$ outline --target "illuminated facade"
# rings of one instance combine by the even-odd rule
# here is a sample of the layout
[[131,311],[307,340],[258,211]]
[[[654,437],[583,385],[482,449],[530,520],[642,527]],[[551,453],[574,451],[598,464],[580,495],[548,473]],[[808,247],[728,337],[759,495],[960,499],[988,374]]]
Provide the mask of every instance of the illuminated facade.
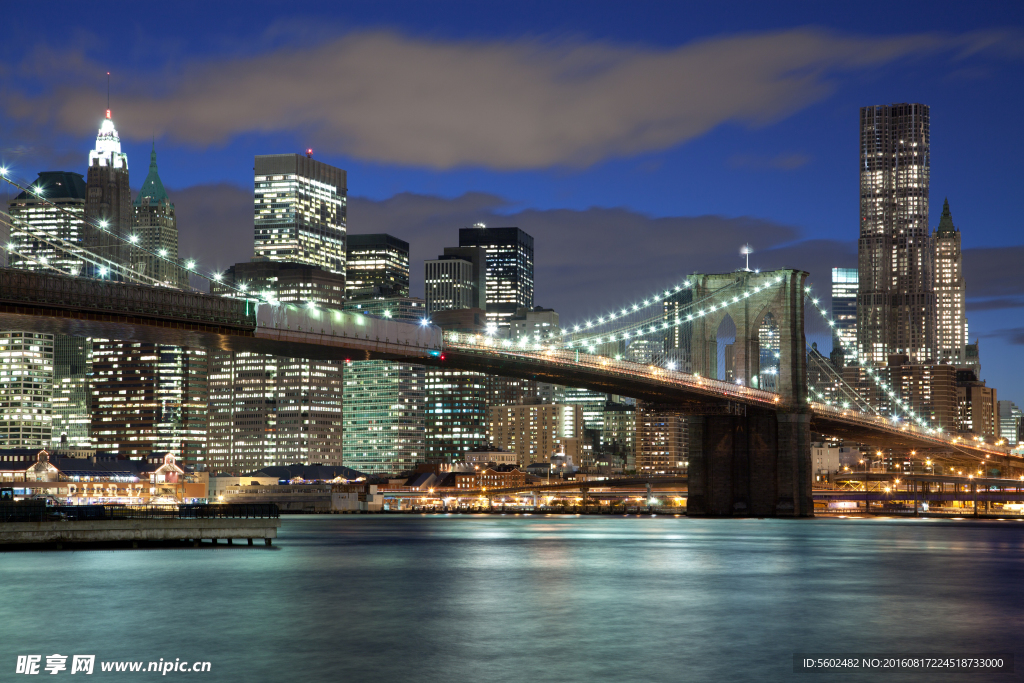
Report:
[[1024,440],[1024,434],[1021,430],[1022,426],[1022,415],[1024,415],[1019,407],[1011,401],[1007,400],[1000,400],[997,402],[999,417],[999,421],[1000,437],[1006,440],[1009,445],[1012,446]]
[[860,110],[860,193],[859,284],[857,314],[859,351],[876,365],[883,365],[890,354],[906,354],[913,363],[925,363],[933,357],[934,326],[934,297],[930,277],[930,255],[928,245],[928,203],[930,180],[930,148],[929,107],[924,104],[905,104],[865,107]]
[[[86,189],[86,182],[81,174],[69,172],[41,172],[33,186],[42,191],[43,200],[27,192],[22,192],[9,202],[9,213],[15,221],[11,228],[9,240],[13,248],[8,250],[8,265],[13,268],[51,272],[55,269],[75,276],[82,272],[83,261],[64,250],[57,249],[39,237],[51,238],[84,246]],[[28,223],[28,228],[20,228],[18,222]]]
[[859,282],[858,270],[849,268],[832,268],[831,304],[832,317],[835,322],[834,334],[838,339],[838,343],[833,344],[843,352],[844,365],[856,362],[855,353],[857,346],[857,306]]
[[[261,353],[213,351],[210,362],[210,405],[209,454],[211,470],[242,474],[272,466],[298,464],[342,465],[342,361],[317,360],[276,356]],[[321,306],[342,308],[345,298],[345,277],[307,264],[272,261],[256,261],[236,264],[223,273],[220,281],[212,284],[211,293],[238,296],[240,287],[249,292],[271,293],[278,302],[302,304],[312,302]]]
[[410,277],[409,256],[409,243],[387,234],[349,234],[347,238],[346,295],[347,299],[408,297]]
[[178,234],[174,204],[170,202],[158,172],[154,143],[149,171],[141,189],[133,204],[133,230],[130,239],[136,239],[138,247],[131,246],[127,247],[131,263],[144,274],[172,286],[185,287],[189,284],[186,270],[177,265],[178,253]]
[[688,425],[686,415],[677,408],[638,401],[636,415],[636,444],[635,467],[636,472],[643,475],[658,474],[677,474],[685,472],[688,467],[687,447],[688,443]]
[[91,444],[91,421],[88,379],[92,372],[92,340],[88,338],[58,334],[54,336],[53,367],[52,420],[51,440],[53,448],[89,448]]
[[254,220],[255,224],[255,259],[309,264],[345,276],[346,244],[347,175],[345,171],[298,154],[256,155],[255,164]]
[[478,247],[454,247],[444,249],[444,253],[437,258],[425,261],[425,296],[429,313],[441,310],[453,310],[473,308],[482,309],[486,307],[486,289],[487,255],[485,249]]
[[932,238],[934,273],[935,311],[935,347],[937,360],[963,365],[967,362],[966,349],[968,342],[968,325],[965,313],[965,285],[962,270],[961,235],[952,222],[948,201],[945,200],[939,224]]
[[207,465],[207,444],[209,388],[208,381],[209,364],[206,350],[164,345],[145,342],[118,341],[93,339],[92,372],[89,381],[92,447],[132,459],[143,459],[170,454],[182,463],[202,469]]
[[603,412],[600,454],[595,456],[599,464],[621,464],[625,470],[636,470],[636,407],[619,403],[607,402]]
[[583,410],[578,406],[551,404],[491,406],[489,410],[490,433],[491,441],[498,448],[517,453],[520,468],[534,462],[548,462],[553,454],[563,451],[576,462],[580,462],[583,451]]
[[[90,252],[118,263],[127,264],[130,258],[123,240],[128,240],[132,226],[132,198],[129,183],[129,172],[126,154],[122,153],[119,137],[111,117],[111,113],[108,109],[98,133],[95,148],[89,153],[89,165],[86,177],[87,181],[85,215],[87,224],[84,233],[85,242]],[[91,264],[86,264],[85,271],[92,276],[99,276],[101,271]]]
[[0,448],[42,447],[49,445],[52,429],[53,354],[53,335],[28,332],[0,332]]
[[485,307],[488,319],[504,327],[519,308],[533,309],[534,291],[534,245],[532,237],[517,227],[488,228],[479,223],[471,228],[462,228],[459,232],[459,247],[482,247],[486,253],[486,278]]

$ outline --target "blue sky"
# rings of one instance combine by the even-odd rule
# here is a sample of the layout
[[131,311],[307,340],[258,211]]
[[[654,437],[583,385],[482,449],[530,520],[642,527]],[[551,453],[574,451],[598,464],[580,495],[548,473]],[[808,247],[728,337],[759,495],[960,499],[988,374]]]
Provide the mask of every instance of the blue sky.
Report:
[[1016,268],[1024,254],[1021,159],[1024,155],[1024,7],[1019,3],[785,3],[422,3],[189,3],[175,4],[65,4],[58,15],[28,4],[7,7],[0,24],[0,157],[24,178],[43,170],[82,170],[106,101],[106,71],[112,71],[111,104],[137,187],[144,176],[150,141],[155,135],[162,177],[178,207],[183,252],[217,269],[251,257],[251,219],[247,202],[254,154],[314,149],[317,158],[349,170],[350,232],[390,231],[412,243],[414,291],[422,286],[422,260],[455,243],[458,227],[477,220],[518,224],[537,239],[537,303],[556,307],[569,321],[626,301],[692,272],[736,268],[741,241],[755,245],[752,266],[805,268],[820,289],[833,265],[855,265],[857,229],[857,112],[864,105],[916,100],[931,105],[932,141],[931,223],[935,226],[945,196],[963,233],[972,336],[981,338],[984,375],[1006,396],[1024,405],[1024,277]]

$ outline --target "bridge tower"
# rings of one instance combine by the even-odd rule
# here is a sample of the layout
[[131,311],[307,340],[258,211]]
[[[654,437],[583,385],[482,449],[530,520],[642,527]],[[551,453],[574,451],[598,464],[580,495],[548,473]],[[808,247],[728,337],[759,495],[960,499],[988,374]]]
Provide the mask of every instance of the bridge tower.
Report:
[[810,437],[810,413],[807,401],[804,319],[804,283],[808,273],[796,269],[758,273],[739,271],[735,273],[692,276],[695,303],[714,294],[715,308],[689,325],[693,372],[712,378],[717,366],[717,330],[727,315],[735,322],[736,336],[732,354],[732,377],[737,384],[757,386],[760,373],[760,328],[769,313],[779,328],[779,366],[776,389],[780,395],[778,411],[736,405],[690,418],[688,515],[733,516],[812,516],[813,512]]

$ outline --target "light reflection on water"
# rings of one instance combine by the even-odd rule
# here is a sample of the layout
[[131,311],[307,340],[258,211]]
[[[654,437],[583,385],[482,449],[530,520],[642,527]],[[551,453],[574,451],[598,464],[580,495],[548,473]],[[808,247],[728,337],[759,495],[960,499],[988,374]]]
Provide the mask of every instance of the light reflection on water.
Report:
[[[183,659],[212,661],[211,681],[626,681],[823,679],[791,672],[793,652],[976,653],[1015,650],[1021,670],[1024,594],[1024,525],[923,520],[702,520],[670,517],[438,516],[326,516],[285,518],[275,549],[220,546],[215,549],[0,553],[0,680],[9,680],[17,654],[96,654],[99,659]],[[930,674],[919,680],[962,680],[966,674]],[[879,676],[853,673],[840,680],[879,680]],[[122,679],[129,674],[96,674],[92,680]]]

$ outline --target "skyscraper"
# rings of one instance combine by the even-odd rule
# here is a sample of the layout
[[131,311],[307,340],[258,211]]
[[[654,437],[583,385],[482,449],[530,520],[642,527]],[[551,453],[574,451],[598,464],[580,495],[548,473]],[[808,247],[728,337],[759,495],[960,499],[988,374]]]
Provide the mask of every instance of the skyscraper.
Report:
[[935,311],[935,350],[937,362],[946,361],[961,365],[966,364],[966,346],[968,342],[968,326],[965,314],[965,284],[962,271],[961,234],[952,221],[948,200],[945,200],[939,224],[932,238],[934,273]]
[[148,174],[133,205],[133,232],[131,238],[137,239],[138,249],[128,247],[132,263],[146,275],[173,286],[184,287],[188,285],[187,271],[176,265],[178,254],[178,234],[174,205],[170,201],[159,175],[154,144],[151,154],[151,161]]
[[831,306],[832,316],[836,323],[834,333],[838,340],[837,346],[843,354],[844,364],[856,362],[855,351],[857,347],[857,310],[859,279],[858,270],[849,268],[832,268]]
[[914,364],[932,359],[934,334],[934,296],[930,279],[930,256],[928,246],[928,202],[930,178],[930,150],[929,107],[924,104],[899,104],[865,107],[860,110],[860,211],[858,320],[858,343],[862,354],[878,365],[886,363],[889,354],[906,354]]
[[28,192],[22,192],[9,202],[9,213],[15,221],[8,239],[13,247],[9,251],[8,265],[13,268],[51,272],[55,268],[67,274],[77,275],[82,272],[83,261],[68,251],[54,247],[50,240],[67,242],[80,247],[84,245],[86,190],[86,184],[82,174],[59,171],[55,172],[40,172],[34,186],[40,190],[43,198]]
[[486,253],[486,309],[488,319],[504,327],[519,308],[533,308],[534,292],[534,245],[532,237],[517,227],[488,228],[479,223],[470,228],[462,228],[459,232],[459,247],[482,247]]
[[281,261],[310,264],[344,276],[346,260],[346,234],[347,178],[346,171],[298,154],[256,155],[255,162],[255,260]]
[[487,261],[486,251],[479,247],[456,247],[444,249],[444,253],[437,258],[425,261],[425,295],[428,313],[443,310],[474,308],[483,309],[486,305],[486,283]]
[[91,444],[91,422],[88,378],[92,372],[92,339],[61,334],[55,334],[54,339],[53,362],[52,422],[51,440],[53,448],[89,448]]
[[28,448],[48,446],[51,438],[53,363],[53,335],[30,332],[0,332],[0,447],[13,448]]
[[[85,215],[87,224],[84,232],[86,245],[92,253],[122,264],[128,264],[129,256],[124,246],[132,228],[132,204],[127,157],[121,150],[119,137],[111,117],[111,113],[108,109],[97,136],[95,148],[90,152],[87,179]],[[98,275],[96,268],[90,265],[85,270],[92,275]]]
[[409,252],[409,243],[388,234],[351,234],[347,236],[346,295],[347,299],[364,298],[383,298],[408,297],[410,281]]

